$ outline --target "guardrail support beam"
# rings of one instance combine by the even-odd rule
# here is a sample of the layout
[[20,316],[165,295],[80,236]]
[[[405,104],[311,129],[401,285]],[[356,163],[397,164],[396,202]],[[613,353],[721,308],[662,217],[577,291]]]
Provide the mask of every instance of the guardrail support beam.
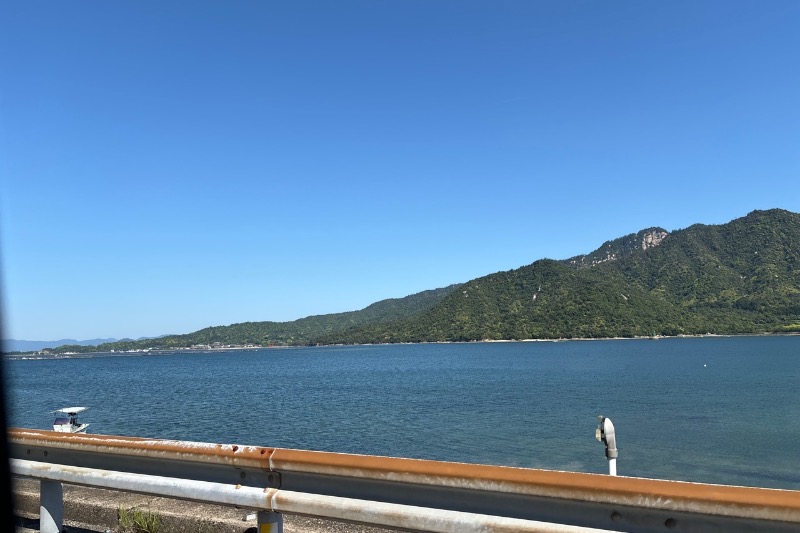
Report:
[[62,482],[42,479],[40,482],[40,533],[61,533],[63,528],[64,507],[63,498],[63,487]]
[[258,533],[283,533],[283,516],[281,513],[269,511],[259,511],[257,514],[257,529]]

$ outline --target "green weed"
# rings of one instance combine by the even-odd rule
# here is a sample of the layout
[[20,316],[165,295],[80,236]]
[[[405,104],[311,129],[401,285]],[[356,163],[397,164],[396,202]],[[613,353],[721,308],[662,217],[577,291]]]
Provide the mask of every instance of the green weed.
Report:
[[159,533],[161,530],[161,517],[159,514],[145,510],[137,509],[125,509],[120,507],[118,510],[119,533]]

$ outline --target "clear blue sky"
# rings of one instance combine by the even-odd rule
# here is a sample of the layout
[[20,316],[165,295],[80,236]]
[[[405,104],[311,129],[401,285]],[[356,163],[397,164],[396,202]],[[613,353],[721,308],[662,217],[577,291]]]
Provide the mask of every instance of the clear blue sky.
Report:
[[761,2],[433,1],[299,1],[285,2],[6,2],[0,15],[0,210],[5,337],[36,340],[153,336],[245,321],[287,321],[311,315],[359,309],[384,298],[398,297],[525,265],[544,257],[560,259],[594,250],[604,241],[656,225],[673,231],[695,223],[720,224],[760,208],[800,209],[800,1]]

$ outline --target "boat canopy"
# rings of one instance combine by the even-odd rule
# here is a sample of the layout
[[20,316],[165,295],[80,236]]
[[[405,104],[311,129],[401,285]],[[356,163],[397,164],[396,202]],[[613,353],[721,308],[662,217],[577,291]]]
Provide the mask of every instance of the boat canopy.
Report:
[[88,409],[87,407],[67,407],[65,408],[59,409],[55,411],[53,413],[57,413],[61,412],[73,415],[84,411]]

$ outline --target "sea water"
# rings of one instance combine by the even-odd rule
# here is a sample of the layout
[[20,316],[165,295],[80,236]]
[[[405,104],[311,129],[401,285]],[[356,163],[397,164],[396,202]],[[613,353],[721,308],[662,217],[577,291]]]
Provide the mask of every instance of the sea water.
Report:
[[50,429],[53,409],[74,405],[91,407],[84,417],[94,433],[295,448],[600,473],[607,472],[604,447],[593,438],[598,415],[609,416],[616,425],[619,475],[767,487],[800,489],[800,336],[778,337],[731,337],[582,341],[395,345],[258,349],[246,351],[180,352],[134,356],[111,354],[80,358],[5,361],[6,386],[11,426]]

